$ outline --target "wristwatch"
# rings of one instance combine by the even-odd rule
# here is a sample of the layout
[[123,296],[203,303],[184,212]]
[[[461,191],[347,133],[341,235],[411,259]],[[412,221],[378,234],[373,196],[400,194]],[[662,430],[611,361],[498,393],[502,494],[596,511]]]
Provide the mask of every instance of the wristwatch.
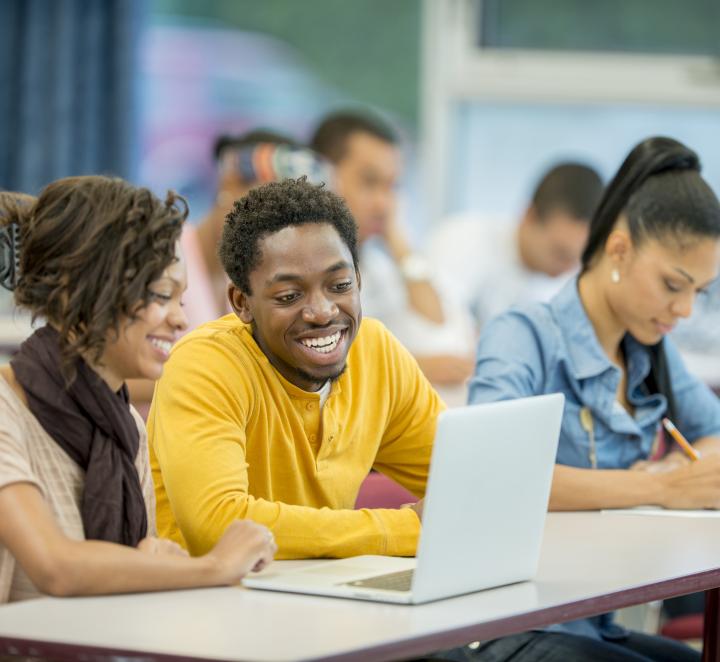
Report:
[[429,263],[422,255],[411,253],[402,258],[399,264],[400,272],[405,279],[409,281],[425,281],[430,279],[432,274],[432,270]]

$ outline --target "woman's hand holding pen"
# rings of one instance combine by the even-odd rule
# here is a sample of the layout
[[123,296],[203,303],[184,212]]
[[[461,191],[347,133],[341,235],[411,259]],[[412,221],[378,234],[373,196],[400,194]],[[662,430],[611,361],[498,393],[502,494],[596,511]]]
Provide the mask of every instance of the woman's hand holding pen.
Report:
[[672,509],[701,509],[705,508],[720,509],[720,455],[709,454],[698,460],[664,473],[658,473],[657,478],[660,482],[659,505]]
[[666,473],[690,464],[691,460],[685,455],[677,451],[670,453],[660,460],[656,461],[645,460],[641,460],[633,464],[629,469],[635,471],[645,471],[649,473]]
[[668,417],[662,418],[662,425],[671,440],[677,444],[677,448],[669,453],[659,461],[650,461],[646,460],[638,461],[629,468],[632,470],[641,470],[650,473],[666,473],[701,459],[702,455],[698,448],[690,444]]

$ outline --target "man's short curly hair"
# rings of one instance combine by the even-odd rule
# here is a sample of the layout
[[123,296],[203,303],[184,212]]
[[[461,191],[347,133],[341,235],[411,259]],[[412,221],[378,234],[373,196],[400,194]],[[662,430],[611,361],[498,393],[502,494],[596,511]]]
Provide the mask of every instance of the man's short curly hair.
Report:
[[354,266],[358,268],[356,223],[343,200],[322,185],[314,185],[308,182],[305,177],[266,184],[255,188],[244,197],[235,202],[233,209],[227,215],[218,254],[226,272],[235,286],[247,294],[252,294],[249,281],[251,273],[261,262],[260,240],[287,227],[303,225],[309,223],[326,223],[333,226],[351,253]]

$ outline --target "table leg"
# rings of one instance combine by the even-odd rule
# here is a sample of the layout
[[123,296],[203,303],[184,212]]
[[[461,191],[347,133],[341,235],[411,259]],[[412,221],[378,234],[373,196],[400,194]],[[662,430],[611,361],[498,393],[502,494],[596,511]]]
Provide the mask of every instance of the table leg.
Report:
[[720,630],[720,588],[715,588],[705,592],[705,609],[704,622],[703,651],[702,658],[703,662],[720,662],[720,644],[718,637]]

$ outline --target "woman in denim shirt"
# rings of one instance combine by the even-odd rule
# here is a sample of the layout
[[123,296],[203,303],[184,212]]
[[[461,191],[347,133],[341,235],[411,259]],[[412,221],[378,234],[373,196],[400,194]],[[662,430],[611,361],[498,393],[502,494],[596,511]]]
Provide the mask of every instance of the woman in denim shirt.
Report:
[[[666,337],[679,319],[690,316],[695,298],[717,277],[720,260],[720,203],[700,175],[699,157],[679,142],[666,138],[649,138],[634,148],[608,187],[592,221],[579,277],[571,282],[549,303],[514,308],[489,323],[480,340],[475,374],[470,384],[469,403],[489,402],[554,392],[564,392],[566,401],[550,503],[550,510],[591,510],[653,504],[673,508],[720,508],[720,421],[720,402],[706,386],[687,372],[671,340]],[[687,660],[700,659],[697,653],[675,642],[627,631],[613,624],[611,614],[493,641],[483,649],[488,659],[506,659],[522,647],[518,659]],[[663,415],[670,417],[703,457],[692,464],[682,452],[673,448],[662,459],[651,461]]]

